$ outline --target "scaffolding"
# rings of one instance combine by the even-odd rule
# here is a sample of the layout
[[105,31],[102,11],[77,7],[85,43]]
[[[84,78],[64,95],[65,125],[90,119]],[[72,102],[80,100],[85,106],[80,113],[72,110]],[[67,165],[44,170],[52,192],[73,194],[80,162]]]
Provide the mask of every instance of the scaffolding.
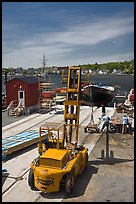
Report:
[[44,109],[44,111],[48,109],[52,110],[51,109],[52,107],[56,105],[56,103],[54,99],[56,95],[55,86],[55,84],[50,82],[39,82],[38,87],[39,94],[38,101],[38,108],[40,113],[42,109],[43,111]]
[[57,104],[63,104],[66,99],[67,85],[67,74],[64,74],[64,70],[62,70],[61,85],[61,87],[56,89],[56,95],[55,99]]

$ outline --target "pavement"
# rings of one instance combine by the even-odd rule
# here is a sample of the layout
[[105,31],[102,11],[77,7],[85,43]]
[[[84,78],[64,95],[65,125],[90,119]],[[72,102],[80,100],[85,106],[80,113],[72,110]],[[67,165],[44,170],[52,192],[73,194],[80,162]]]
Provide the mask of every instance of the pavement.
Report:
[[[75,187],[71,195],[70,196],[66,195],[63,199],[63,202],[134,202],[134,136],[127,134],[110,134],[109,147],[109,155],[111,151],[113,153],[106,159],[106,149],[105,145],[106,137],[104,133],[96,144],[89,156],[88,167],[82,176],[77,179]],[[101,154],[102,150],[104,150],[104,158]],[[88,138],[88,142],[91,140]],[[92,137],[94,136],[89,136]]]
[[[38,156],[37,144],[33,145],[11,155],[9,155],[6,161],[2,163],[2,167],[6,169],[6,173],[2,174],[2,202],[75,202],[108,202],[112,201],[125,202],[134,202],[134,135],[117,133],[113,134],[110,133],[109,141],[110,147],[111,158],[102,157],[102,150],[106,153],[105,146],[106,136],[105,132],[101,133],[84,133],[84,127],[90,122],[91,114],[91,108],[86,106],[82,106],[80,113],[79,140],[79,144],[84,144],[88,148],[89,158],[88,167],[82,175],[76,180],[75,187],[72,194],[68,195],[64,192],[59,192],[46,194],[38,191],[32,191],[28,185],[28,175],[31,161]],[[53,122],[62,122],[64,118],[64,112],[63,114],[64,107],[60,105],[57,112],[53,111],[50,113],[43,114],[37,113],[7,125],[2,128],[2,138],[13,135],[28,130],[37,130],[42,123],[46,121]],[[102,114],[101,108],[94,107],[94,122],[102,124],[101,118]],[[116,109],[107,106],[106,113],[109,117],[116,117]],[[122,114],[117,115],[122,117]]]

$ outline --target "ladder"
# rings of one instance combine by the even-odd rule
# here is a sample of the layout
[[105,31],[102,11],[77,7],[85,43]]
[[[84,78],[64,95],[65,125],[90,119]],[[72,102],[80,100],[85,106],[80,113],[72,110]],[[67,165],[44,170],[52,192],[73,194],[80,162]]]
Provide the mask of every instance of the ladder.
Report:
[[81,96],[81,68],[77,67],[69,67],[68,72],[67,91],[66,96],[66,100],[64,104],[64,115],[65,129],[63,133],[66,140],[66,146],[72,144],[73,134],[73,130],[76,130],[75,141],[73,144],[75,149],[77,147],[78,139],[79,120],[80,108],[80,104],[81,104],[80,100]]

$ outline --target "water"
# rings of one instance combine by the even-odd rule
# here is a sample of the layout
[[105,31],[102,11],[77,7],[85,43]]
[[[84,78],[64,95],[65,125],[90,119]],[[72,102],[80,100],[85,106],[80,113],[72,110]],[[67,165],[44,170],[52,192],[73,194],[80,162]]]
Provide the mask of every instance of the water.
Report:
[[[99,75],[91,75],[91,82],[92,82],[98,85],[101,83],[101,85],[112,86],[120,87],[119,88],[119,94],[122,95],[128,95],[128,94],[132,87],[133,89],[134,87],[134,76],[130,75],[103,75],[97,74]],[[50,81],[54,83],[55,83],[56,87],[61,87],[61,74],[50,74]],[[4,82],[4,76],[2,76],[2,92],[6,93]],[[11,79],[11,76],[8,76],[8,79]]]
[[128,94],[131,89],[134,88],[134,76],[130,75],[92,75],[91,77],[91,81],[97,84],[99,84],[101,82],[102,85],[107,85],[117,87],[118,85],[119,89],[119,93],[120,95],[124,95]]
[[[130,75],[91,75],[91,82],[92,82],[98,85],[101,83],[101,85],[110,86],[119,87],[119,94],[122,95],[128,95],[128,94],[132,87],[133,89],[134,87],[134,76]],[[52,82],[56,84],[56,87],[60,87],[61,85],[61,74],[51,74],[50,78]]]

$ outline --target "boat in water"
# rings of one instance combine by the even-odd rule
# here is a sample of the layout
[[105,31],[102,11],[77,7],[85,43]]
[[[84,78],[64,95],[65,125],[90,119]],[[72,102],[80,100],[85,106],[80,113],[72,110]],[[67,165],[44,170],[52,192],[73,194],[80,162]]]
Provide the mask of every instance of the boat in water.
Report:
[[101,106],[105,106],[112,101],[112,100],[115,96],[115,91],[114,87],[110,86],[100,86],[102,85],[89,84],[89,85],[82,87],[81,94],[81,98],[84,104],[85,103],[87,105]]

